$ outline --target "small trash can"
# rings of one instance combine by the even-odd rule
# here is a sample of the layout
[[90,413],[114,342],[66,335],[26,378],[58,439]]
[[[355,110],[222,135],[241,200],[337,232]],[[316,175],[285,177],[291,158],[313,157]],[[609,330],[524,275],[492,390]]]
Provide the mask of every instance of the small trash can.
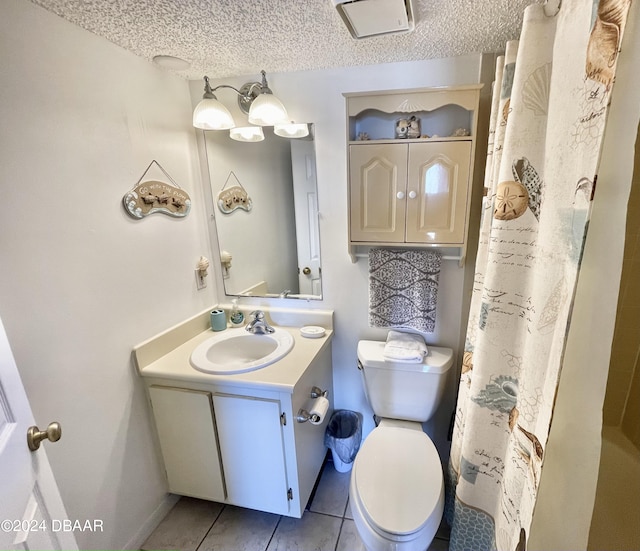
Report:
[[342,473],[350,471],[355,458],[360,446],[362,435],[362,413],[346,410],[335,410],[330,419],[325,432],[325,445],[331,449],[334,465],[337,471]]

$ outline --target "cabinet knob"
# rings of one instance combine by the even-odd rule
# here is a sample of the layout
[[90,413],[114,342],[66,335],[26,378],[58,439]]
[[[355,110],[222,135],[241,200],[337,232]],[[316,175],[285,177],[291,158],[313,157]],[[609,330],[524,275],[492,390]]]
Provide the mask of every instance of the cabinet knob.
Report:
[[414,199],[418,196],[417,195],[416,191],[410,191],[409,193],[409,197],[410,199]]
[[396,194],[397,199],[401,200],[404,199],[405,195],[404,192],[400,191]]

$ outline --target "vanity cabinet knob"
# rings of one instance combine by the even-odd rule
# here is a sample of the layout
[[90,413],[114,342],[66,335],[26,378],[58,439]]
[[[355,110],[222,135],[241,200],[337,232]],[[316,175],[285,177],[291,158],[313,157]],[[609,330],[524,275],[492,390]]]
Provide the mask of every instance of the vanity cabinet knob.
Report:
[[415,199],[417,197],[417,193],[414,191],[410,191],[409,194],[409,198],[411,199]]
[[396,198],[400,200],[404,199],[405,195],[405,193],[401,191],[398,191],[396,197],[398,197]]

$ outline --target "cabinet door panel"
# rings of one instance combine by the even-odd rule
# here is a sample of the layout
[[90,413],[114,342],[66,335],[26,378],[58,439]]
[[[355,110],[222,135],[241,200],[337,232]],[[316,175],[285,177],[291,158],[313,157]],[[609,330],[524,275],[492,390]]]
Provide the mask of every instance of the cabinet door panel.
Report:
[[281,514],[288,513],[287,485],[282,428],[280,421],[280,402],[236,395],[214,394],[213,399],[228,498],[228,502],[244,507]]
[[406,186],[407,166],[407,144],[386,144],[382,145],[350,145],[350,223],[351,241],[404,242],[405,208],[406,201],[404,197]]
[[224,502],[225,496],[215,431],[210,393],[206,392],[159,386],[150,386],[149,393],[168,480],[169,490],[173,493]]
[[422,143],[409,144],[406,241],[418,243],[442,243],[461,244],[464,240],[465,234],[466,212],[471,146],[470,142],[456,141],[458,142]]

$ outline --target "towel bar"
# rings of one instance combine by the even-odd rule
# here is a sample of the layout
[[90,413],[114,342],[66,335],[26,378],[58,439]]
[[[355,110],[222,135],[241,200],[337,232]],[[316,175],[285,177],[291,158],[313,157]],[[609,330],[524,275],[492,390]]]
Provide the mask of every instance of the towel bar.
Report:
[[[440,258],[443,260],[452,260],[459,261],[463,258],[460,256],[452,256],[444,255]],[[368,258],[370,254],[366,253],[356,253],[354,256],[357,258]]]
[[[465,243],[461,244],[429,246],[441,251],[441,260],[452,261],[457,261],[458,267],[462,268],[465,264],[467,248]],[[382,246],[384,248],[397,248],[401,249],[406,248],[401,244],[394,245],[390,243],[368,243],[358,244],[351,242],[349,244],[349,253],[352,263],[357,263],[360,258],[368,259],[369,253],[369,248]],[[413,249],[417,248],[424,249],[424,247],[408,247]],[[364,247],[359,249],[358,247]]]

